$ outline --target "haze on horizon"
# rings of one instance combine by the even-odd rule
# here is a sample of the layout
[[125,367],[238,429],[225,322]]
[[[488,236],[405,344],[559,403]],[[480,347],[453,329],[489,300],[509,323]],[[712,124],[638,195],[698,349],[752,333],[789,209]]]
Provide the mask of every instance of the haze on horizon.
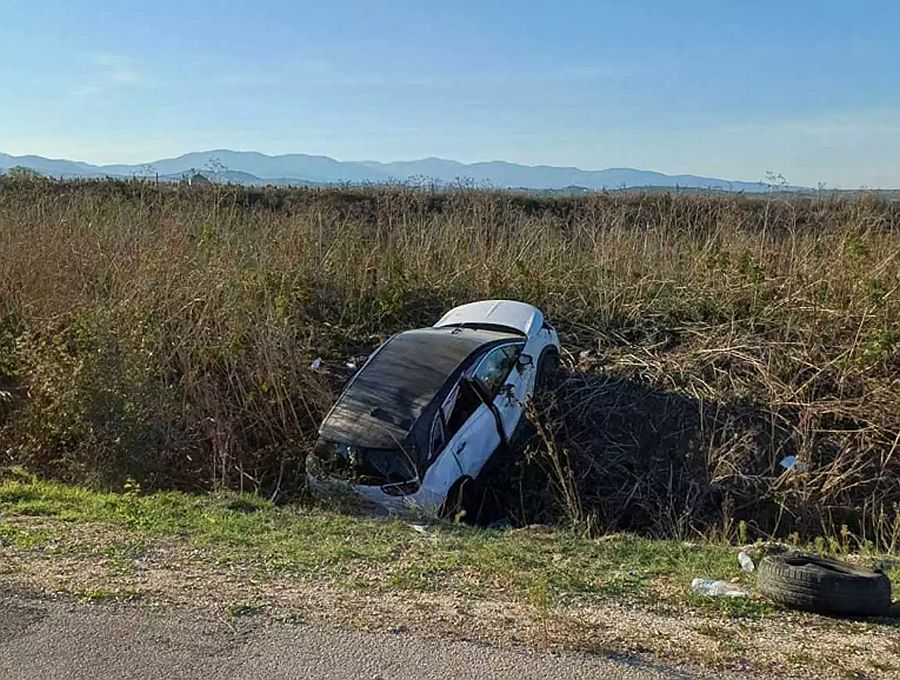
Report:
[[597,169],[621,167],[759,181],[769,169],[783,174],[792,185],[900,188],[900,47],[896,38],[900,6],[883,2],[718,3],[714,2],[570,2],[562,12],[556,2],[465,2],[442,6],[406,1],[351,0],[329,4],[267,0],[235,7],[209,0],[118,3],[8,0],[0,28],[0,153],[31,154],[97,163],[139,163],[199,150],[219,148],[326,155],[341,160],[393,161],[435,156],[466,162],[493,160]]

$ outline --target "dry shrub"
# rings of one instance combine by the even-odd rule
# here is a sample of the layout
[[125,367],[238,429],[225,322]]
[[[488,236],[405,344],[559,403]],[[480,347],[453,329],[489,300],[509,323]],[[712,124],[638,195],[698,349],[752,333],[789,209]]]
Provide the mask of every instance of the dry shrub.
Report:
[[[535,506],[551,517],[563,516],[573,525],[649,532],[658,536],[692,537],[712,534],[736,540],[742,525],[756,536],[842,537],[841,541],[893,550],[900,547],[900,415],[897,405],[896,349],[854,360],[853,343],[834,350],[836,358],[826,362],[827,348],[805,333],[791,341],[783,334],[778,342],[737,330],[734,323],[720,326],[692,324],[669,329],[679,341],[641,348],[616,341],[582,353],[559,389],[533,405],[531,416],[541,435],[532,454],[553,491]],[[797,465],[788,471],[780,463],[795,456]]]
[[[337,363],[366,352],[394,330],[431,323],[446,307],[475,298],[505,297],[529,300],[546,311],[562,332],[574,372],[547,421],[547,441],[564,454],[578,498],[546,515],[681,535],[715,526],[727,534],[740,519],[765,532],[835,533],[845,523],[860,537],[883,543],[897,540],[900,324],[900,204],[870,196],[811,198],[598,194],[569,199],[481,191],[438,192],[398,187],[297,190],[159,186],[138,182],[50,183],[0,183],[0,391],[13,396],[0,403],[0,445],[7,463],[22,463],[51,475],[114,486],[130,474],[149,486],[255,488],[289,495],[302,487],[302,456],[340,383],[307,370],[317,355]],[[796,454],[808,470],[785,475],[777,461]],[[542,481],[529,478],[528,493],[539,493]]]

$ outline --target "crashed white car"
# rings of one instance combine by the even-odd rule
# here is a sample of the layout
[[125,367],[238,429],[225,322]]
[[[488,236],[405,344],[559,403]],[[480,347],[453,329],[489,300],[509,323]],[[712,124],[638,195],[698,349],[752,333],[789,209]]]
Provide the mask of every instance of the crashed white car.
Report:
[[397,513],[415,512],[434,515],[451,515],[466,506],[467,491],[495,451],[510,444],[522,419],[527,398],[556,370],[560,348],[557,334],[537,308],[519,301],[489,300],[462,305],[446,313],[433,327],[400,332],[375,350],[347,385],[322,423],[317,444],[306,465],[311,490],[318,496],[342,495],[364,509]]

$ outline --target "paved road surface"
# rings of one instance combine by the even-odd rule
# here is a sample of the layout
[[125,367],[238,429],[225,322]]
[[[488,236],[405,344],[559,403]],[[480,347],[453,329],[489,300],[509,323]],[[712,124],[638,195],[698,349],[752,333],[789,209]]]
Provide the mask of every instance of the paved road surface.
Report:
[[654,665],[573,654],[556,655],[512,649],[496,649],[473,643],[423,639],[409,634],[388,634],[315,629],[304,625],[269,622],[263,616],[232,619],[201,612],[181,610],[151,611],[135,606],[96,605],[35,599],[20,595],[0,592],[0,676],[3,680],[127,678],[177,680],[183,678],[260,680],[264,679],[369,680],[471,679],[512,680],[614,678],[623,680],[688,679],[709,677],[689,671],[672,669]]

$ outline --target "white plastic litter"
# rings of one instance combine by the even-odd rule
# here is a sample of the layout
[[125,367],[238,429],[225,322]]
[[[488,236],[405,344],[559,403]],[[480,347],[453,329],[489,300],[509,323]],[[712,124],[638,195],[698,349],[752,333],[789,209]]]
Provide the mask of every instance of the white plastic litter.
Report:
[[429,529],[427,525],[422,524],[410,523],[408,526],[419,533],[424,535],[429,533]]
[[324,363],[321,357],[317,357],[310,365],[310,370],[319,373],[325,373]]
[[694,592],[700,595],[714,597],[746,597],[750,594],[730,582],[708,579],[694,578],[691,583],[691,587]]
[[745,552],[741,551],[738,555],[738,560],[742,570],[746,572],[753,572],[755,569],[755,565],[751,557]]

